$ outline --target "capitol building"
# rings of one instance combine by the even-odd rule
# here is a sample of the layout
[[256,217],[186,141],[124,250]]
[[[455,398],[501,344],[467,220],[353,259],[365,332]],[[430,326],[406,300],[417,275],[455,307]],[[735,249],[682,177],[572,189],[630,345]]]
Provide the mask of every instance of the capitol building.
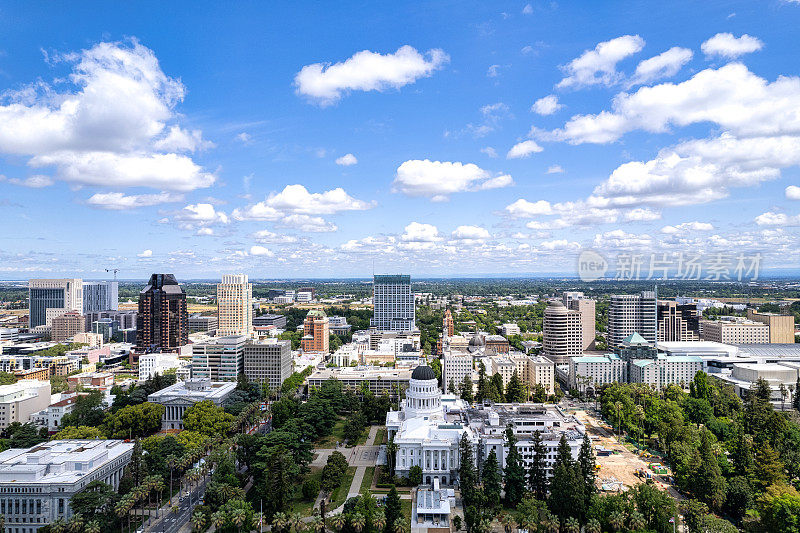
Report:
[[546,450],[545,463],[549,469],[555,459],[560,438],[565,435],[573,456],[577,458],[586,429],[576,417],[551,404],[509,403],[472,406],[450,394],[442,394],[436,375],[430,367],[422,365],[414,368],[405,399],[401,402],[400,410],[387,412],[386,423],[388,436],[397,446],[395,469],[398,476],[408,476],[410,468],[415,465],[421,466],[424,484],[456,485],[459,466],[459,444],[464,434],[472,444],[476,461],[481,464],[493,449],[501,468],[505,467],[507,452],[503,436],[505,429],[510,426],[518,440],[516,444],[527,470],[533,457],[532,437],[538,430]]

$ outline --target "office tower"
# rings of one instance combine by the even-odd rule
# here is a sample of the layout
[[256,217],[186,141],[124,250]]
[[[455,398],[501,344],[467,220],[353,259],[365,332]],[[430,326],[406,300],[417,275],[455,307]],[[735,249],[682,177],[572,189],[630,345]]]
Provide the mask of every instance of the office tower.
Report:
[[34,328],[38,326],[49,325],[52,318],[73,310],[80,313],[83,309],[83,288],[81,279],[30,279],[29,284],[29,327]]
[[267,341],[258,343],[248,342],[244,348],[244,372],[247,379],[268,386],[271,391],[279,391],[284,380],[292,374],[292,363],[291,342],[287,340],[268,339]]
[[699,326],[700,315],[696,304],[679,304],[674,301],[669,301],[659,300],[657,309],[658,329],[658,341],[698,341],[700,337]]
[[76,334],[85,332],[85,317],[77,311],[70,311],[52,319],[51,340],[55,342],[62,342],[73,338]]
[[627,295],[611,295],[608,313],[608,332],[607,341],[609,348],[614,349],[627,337],[633,333],[637,333],[650,343],[655,343],[657,339],[657,308],[655,291],[644,291],[639,294]]
[[574,292],[568,291],[563,293],[562,298],[563,303],[566,308],[577,311],[581,313],[581,323],[583,346],[583,350],[589,350],[594,348],[596,333],[596,300],[585,298],[583,292]]
[[727,344],[768,344],[770,341],[770,330],[769,325],[760,322],[748,320],[741,317],[723,317],[718,320],[701,320],[701,335],[703,340],[712,341]]
[[137,349],[147,351],[168,351],[175,350],[184,345],[188,344],[188,317],[186,295],[173,274],[153,274],[150,279],[148,285],[141,290],[139,296],[137,322]]
[[410,331],[416,329],[415,322],[415,304],[409,275],[375,275],[373,281],[373,317],[371,321],[371,327],[385,331]]
[[543,349],[542,354],[557,364],[568,363],[571,356],[580,356],[583,352],[583,326],[581,312],[567,308],[561,301],[552,300],[544,310],[543,321]]
[[447,309],[444,316],[443,321],[443,336],[448,337],[454,335],[454,321],[450,309]]
[[83,314],[104,311],[114,311],[118,310],[118,281],[94,281],[92,282],[83,282]]
[[301,340],[301,347],[304,352],[318,352],[326,354],[329,353],[329,321],[323,310],[313,309],[308,312],[305,319],[303,328],[304,334]]
[[226,336],[216,338],[204,343],[197,343],[192,345],[192,378],[208,378],[214,381],[235,381],[244,370],[244,348],[248,338],[244,336]]
[[473,368],[473,358],[472,354],[468,352],[445,350],[441,360],[442,364],[442,389],[446,392],[450,393],[450,385],[452,383],[457,395],[466,375],[472,380]]
[[251,336],[253,330],[252,320],[253,316],[252,289],[252,284],[248,282],[248,276],[243,274],[223,275],[221,283],[217,285],[218,320],[218,336],[238,335]]
[[772,313],[758,312],[752,309],[747,309],[747,319],[765,324],[769,326],[769,343],[795,343],[794,316],[790,314],[784,315]]

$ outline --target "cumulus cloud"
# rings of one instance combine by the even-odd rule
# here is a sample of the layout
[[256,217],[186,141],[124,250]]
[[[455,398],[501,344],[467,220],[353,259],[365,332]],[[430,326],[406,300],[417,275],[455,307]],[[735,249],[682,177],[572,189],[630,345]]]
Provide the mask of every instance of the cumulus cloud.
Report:
[[557,96],[553,95],[549,95],[535,101],[530,110],[541,115],[550,115],[564,107],[559,102]]
[[627,211],[624,215],[624,219],[627,221],[650,221],[657,220],[661,218],[661,214],[660,212],[645,208],[637,208]]
[[10,184],[30,188],[44,188],[53,185],[54,181],[49,176],[43,175],[34,175],[23,179],[17,178],[8,178],[0,174],[0,182],[6,182]]
[[333,223],[328,221],[321,217],[307,215],[305,214],[293,214],[281,218],[279,222],[281,226],[294,229],[308,233],[318,233],[335,232],[339,228]]
[[280,234],[267,230],[260,230],[253,233],[253,238],[258,242],[262,244],[269,243],[293,243],[298,241],[297,237]]
[[164,192],[157,194],[131,195],[126,195],[120,192],[111,192],[109,193],[97,193],[88,198],[85,202],[90,206],[102,209],[111,210],[124,210],[150,206],[173,202],[178,202],[183,200],[183,195],[174,193]]
[[695,222],[687,222],[676,225],[667,225],[660,229],[661,233],[668,234],[681,234],[689,232],[711,231],[715,230],[713,224],[694,221]]
[[226,225],[230,223],[230,219],[226,213],[216,210],[213,204],[207,203],[189,204],[175,214],[174,219],[180,229],[187,230],[196,231],[198,235],[209,235],[213,234],[213,230],[209,232],[210,227],[216,225]]
[[153,253],[152,250],[148,249],[146,249],[141,252],[142,253],[137,254],[137,257],[144,258],[152,257]]
[[262,246],[255,245],[250,248],[249,254],[253,256],[265,256],[270,257],[274,256],[274,253],[268,249]]
[[498,174],[494,175],[472,163],[464,164],[460,162],[433,161],[427,160],[407,160],[398,167],[392,190],[414,197],[429,197],[434,201],[443,201],[448,199],[449,195],[458,192],[473,191],[507,187],[513,185],[513,180],[510,175]]
[[529,157],[531,154],[543,151],[542,147],[532,140],[527,140],[516,144],[507,152],[507,159],[516,159]]
[[648,83],[660,79],[672,77],[678,73],[682,67],[692,59],[693,55],[692,51],[688,49],[679,47],[673,47],[668,50],[654,57],[641,61],[638,65],[632,78],[629,83],[629,86]]
[[432,49],[423,55],[408,44],[400,48],[394,53],[382,54],[366,50],[358,52],[343,62],[337,63],[317,63],[304,66],[296,76],[294,82],[297,94],[305,96],[322,106],[334,104],[350,91],[383,91],[391,88],[398,89],[421,78],[430,76],[449,61],[449,57],[442,49]]
[[438,232],[438,228],[434,225],[415,222],[412,222],[405,227],[405,231],[401,237],[401,240],[405,242],[436,242],[442,240]]
[[755,222],[760,226],[772,226],[791,227],[800,226],[800,215],[789,215],[774,211],[767,212],[760,215],[755,218]]
[[646,42],[638,35],[625,35],[614,39],[600,43],[592,50],[588,50],[562,68],[566,76],[558,84],[558,88],[579,87],[601,84],[608,86],[613,85],[620,81],[622,75],[615,70],[618,62],[641,51]]
[[708,56],[717,56],[729,59],[735,59],[742,55],[761,50],[763,47],[763,42],[755,37],[745,34],[738,38],[730,33],[719,33],[702,43],[701,50]]
[[792,200],[800,200],[800,187],[796,186],[787,186],[785,190],[785,198]]
[[357,158],[351,153],[348,153],[336,159],[335,162],[337,165],[344,166],[351,166],[357,164],[358,162]]
[[235,219],[242,220],[269,220],[273,221],[290,214],[317,215],[329,215],[345,211],[364,210],[374,207],[374,203],[365,202],[352,197],[341,188],[336,188],[320,193],[310,193],[302,184],[286,185],[283,191],[271,193],[265,200],[241,209],[235,209],[232,214]]
[[523,199],[518,199],[518,200],[509,205],[505,209],[506,213],[511,216],[517,218],[531,218],[543,215],[550,215],[554,213],[551,204],[545,200],[540,200],[533,202]]
[[181,82],[164,74],[152,51],[132,39],[126,42],[101,43],[80,52],[55,56],[53,60],[71,65],[72,70],[67,79],[52,85],[41,82],[18,91],[6,93],[6,105],[0,105],[0,153],[27,158],[28,165],[34,168],[53,169],[55,178],[79,185],[93,185],[120,188],[134,186],[152,187],[162,190],[187,191],[210,186],[217,179],[185,154],[211,146],[198,130],[187,131],[179,125],[175,107],[184,97],[185,89]]
[[489,232],[484,228],[477,226],[463,225],[457,227],[452,233],[452,237],[457,240],[463,240],[474,241],[487,239],[491,238]]

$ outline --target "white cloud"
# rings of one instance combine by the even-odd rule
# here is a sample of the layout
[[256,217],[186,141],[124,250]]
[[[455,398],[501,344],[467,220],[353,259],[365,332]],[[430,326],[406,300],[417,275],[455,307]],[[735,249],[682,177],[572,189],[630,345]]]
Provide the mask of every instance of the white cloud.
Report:
[[453,193],[506,187],[514,184],[512,176],[500,174],[493,176],[490,172],[471,163],[463,164],[459,162],[433,161],[427,160],[407,160],[398,167],[392,190],[414,197],[429,197],[435,201],[444,201]]
[[250,144],[252,141],[252,137],[249,133],[245,132],[241,132],[235,136],[235,139],[240,142],[244,144]]
[[540,243],[541,248],[548,250],[556,250],[579,249],[581,245],[577,242],[572,241],[572,242],[565,239],[555,239],[557,240],[545,241]]
[[185,89],[181,82],[164,74],[153,52],[134,40],[123,43],[101,43],[80,52],[57,56],[52,60],[70,64],[73,70],[66,80],[59,80],[52,86],[42,82],[19,91],[6,93],[6,105],[0,105],[0,153],[28,157],[28,164],[35,168],[54,168],[55,178],[77,184],[113,187],[145,186],[165,190],[187,191],[212,185],[216,176],[205,171],[187,156],[173,152],[189,152],[211,146],[198,130],[186,131],[177,124],[179,117],[174,108],[184,97]]
[[[207,235],[211,234],[207,230],[211,226],[220,224],[225,225],[230,223],[230,218],[224,212],[216,210],[213,204],[207,203],[189,204],[175,214],[174,219],[177,222],[179,229],[197,231],[199,235]],[[206,231],[201,232],[204,228]]]
[[629,86],[640,84],[645,84],[660,79],[672,77],[679,72],[682,67],[692,59],[693,55],[692,51],[686,48],[677,47],[673,47],[668,50],[658,55],[643,61],[639,63],[631,80]]
[[294,81],[297,93],[308,97],[323,106],[335,103],[344,95],[354,90],[367,91],[382,91],[392,88],[398,89],[430,75],[449,61],[449,56],[440,49],[429,50],[424,56],[411,46],[404,45],[393,54],[381,54],[366,50],[357,53],[343,62],[333,64],[327,63],[317,63],[304,66],[296,76]]
[[270,257],[274,256],[274,253],[268,249],[262,246],[255,245],[250,248],[249,254],[253,256],[265,256]]
[[616,66],[618,62],[640,51],[646,43],[639,35],[625,35],[608,41],[599,43],[593,50],[588,50],[562,68],[566,76],[558,84],[558,88],[579,87],[600,84],[609,86],[614,84],[621,80],[621,74],[616,71]]
[[412,222],[405,227],[405,233],[399,238],[405,242],[435,242],[443,240],[439,235],[437,227],[433,225],[415,222]]
[[459,240],[482,240],[491,238],[489,232],[484,228],[477,226],[463,225],[457,227],[452,233],[453,238]]
[[526,15],[529,15],[533,14],[533,8],[531,4],[526,4],[522,10],[522,13]]
[[283,217],[280,221],[280,225],[286,227],[296,229],[303,232],[310,233],[317,233],[334,232],[339,229],[334,223],[327,221],[321,217],[307,215],[305,214],[293,214]]
[[477,124],[470,123],[465,127],[464,131],[472,135],[476,138],[481,138],[496,130],[499,126],[502,119],[512,116],[507,105],[501,102],[484,105],[479,109],[483,120]]
[[661,218],[661,213],[656,211],[651,210],[646,208],[636,208],[626,212],[624,215],[624,219],[627,221],[650,221],[657,220]]
[[708,56],[717,56],[729,59],[735,59],[742,55],[757,51],[763,49],[763,42],[755,37],[745,34],[738,38],[730,33],[719,33],[702,43],[701,50]]
[[800,187],[796,186],[787,186],[785,190],[785,198],[792,200],[800,200]]
[[560,174],[565,172],[565,170],[559,165],[550,165],[546,171],[546,174]]
[[201,236],[210,236],[214,235],[214,231],[213,228],[207,227],[202,227],[197,230],[196,235]]
[[44,188],[53,185],[54,181],[49,176],[43,175],[34,175],[24,179],[14,178],[7,178],[0,174],[0,182],[6,182],[13,185],[21,186],[31,188]]
[[142,253],[137,254],[138,257],[143,258],[152,257],[153,253],[152,250],[148,249],[146,249],[141,252]]
[[297,237],[279,234],[268,230],[259,230],[253,234],[253,236],[257,242],[264,244],[265,243],[293,243],[298,241]]
[[280,193],[272,192],[266,200],[240,209],[234,209],[232,216],[239,220],[276,220],[291,214],[320,215],[334,214],[345,211],[364,210],[374,207],[374,203],[365,202],[354,198],[348,194],[341,188],[332,189],[321,193],[310,193],[302,184],[287,185]]
[[173,202],[178,202],[183,200],[183,195],[174,193],[164,192],[158,194],[128,195],[118,192],[112,192],[108,193],[97,193],[88,198],[85,202],[90,206],[102,209],[111,210],[123,210],[144,207]]
[[511,159],[524,158],[528,157],[532,154],[542,152],[544,149],[532,140],[528,140],[516,144],[507,152],[507,159]]
[[336,159],[335,162],[337,165],[344,166],[351,166],[357,164],[358,162],[357,158],[351,153],[348,153]]
[[488,156],[488,157],[493,158],[497,158],[498,156],[497,151],[492,147],[485,147],[480,150],[480,151]]
[[543,215],[550,215],[554,213],[551,205],[548,201],[540,200],[533,202],[523,199],[519,199],[506,207],[505,210],[510,216],[517,218],[532,218]]
[[600,234],[596,234],[591,245],[595,248],[603,250],[626,250],[648,248],[652,248],[653,244],[653,239],[650,235],[644,234],[636,234],[628,233],[620,229],[610,231]]
[[772,211],[761,214],[755,218],[756,225],[765,226],[778,226],[787,227],[800,226],[800,215],[795,215],[793,216],[782,213]]
[[660,231],[665,234],[681,234],[689,232],[714,231],[714,227],[712,224],[694,221],[695,222],[687,222],[672,226],[673,225],[664,226]]
[[541,115],[551,115],[565,106],[560,104],[556,95],[549,95],[535,101],[530,110]]

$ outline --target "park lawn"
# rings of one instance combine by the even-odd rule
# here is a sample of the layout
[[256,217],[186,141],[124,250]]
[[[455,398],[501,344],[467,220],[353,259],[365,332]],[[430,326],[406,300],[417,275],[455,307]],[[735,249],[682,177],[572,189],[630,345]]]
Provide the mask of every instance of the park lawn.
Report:
[[369,491],[371,486],[375,470],[375,467],[367,467],[364,475],[362,481],[360,489],[360,493],[364,493],[365,490]]
[[402,513],[407,523],[410,523],[412,515],[412,500],[408,499],[401,499],[401,505]]
[[345,502],[356,471],[356,467],[348,467],[347,471],[339,487],[336,488],[332,493],[330,497],[330,502],[328,509],[332,510],[337,508]]
[[381,445],[386,444],[388,443],[386,439],[387,435],[387,432],[385,428],[379,428],[376,433],[376,435],[374,443],[376,445]]
[[324,449],[329,449],[336,448],[343,440],[343,433],[345,422],[345,418],[340,418],[333,427],[331,434],[315,442],[315,448]]
[[[299,485],[289,502],[290,513],[299,513],[303,516],[311,516],[315,499],[310,501],[305,500],[302,495],[301,487]],[[303,480],[314,479],[318,482],[321,482],[322,470],[321,468],[311,468],[311,470]]]

